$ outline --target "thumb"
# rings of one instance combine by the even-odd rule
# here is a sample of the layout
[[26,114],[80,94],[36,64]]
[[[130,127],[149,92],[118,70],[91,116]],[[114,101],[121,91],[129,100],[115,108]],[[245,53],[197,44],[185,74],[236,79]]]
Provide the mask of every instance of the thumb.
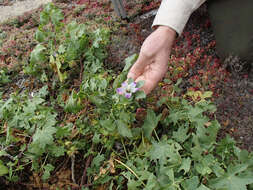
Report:
[[140,76],[142,75],[149,60],[148,61],[147,57],[141,54],[140,55],[137,60],[134,64],[129,71],[128,76],[127,74],[127,78],[133,78],[131,79],[135,80]]

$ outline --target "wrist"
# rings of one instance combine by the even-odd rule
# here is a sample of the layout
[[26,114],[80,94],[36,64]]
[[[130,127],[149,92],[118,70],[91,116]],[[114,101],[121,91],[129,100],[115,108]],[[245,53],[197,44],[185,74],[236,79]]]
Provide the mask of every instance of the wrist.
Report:
[[161,26],[157,26],[156,29],[157,30],[165,33],[169,35],[173,38],[176,38],[177,34],[177,32],[172,28],[168,26],[159,25]]

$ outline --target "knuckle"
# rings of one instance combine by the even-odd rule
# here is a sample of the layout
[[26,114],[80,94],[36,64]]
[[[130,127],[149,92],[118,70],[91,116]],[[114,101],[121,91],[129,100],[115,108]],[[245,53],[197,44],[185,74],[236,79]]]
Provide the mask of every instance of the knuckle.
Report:
[[154,56],[154,52],[150,50],[150,48],[145,47],[147,46],[143,46],[141,49],[140,53],[142,54],[140,55],[147,57],[145,58],[150,58]]

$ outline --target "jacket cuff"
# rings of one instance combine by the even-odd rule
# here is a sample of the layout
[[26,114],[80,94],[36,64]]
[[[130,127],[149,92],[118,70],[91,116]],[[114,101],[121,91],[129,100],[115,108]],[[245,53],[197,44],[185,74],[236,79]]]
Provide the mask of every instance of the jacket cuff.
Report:
[[[152,26],[156,26],[160,25],[167,26],[175,30],[178,34],[178,35],[182,35],[181,34],[191,14],[198,6],[196,7],[196,1],[198,0],[163,0],[157,13]],[[202,0],[197,1],[203,3],[204,1]],[[198,4],[200,5],[200,3],[197,3]]]

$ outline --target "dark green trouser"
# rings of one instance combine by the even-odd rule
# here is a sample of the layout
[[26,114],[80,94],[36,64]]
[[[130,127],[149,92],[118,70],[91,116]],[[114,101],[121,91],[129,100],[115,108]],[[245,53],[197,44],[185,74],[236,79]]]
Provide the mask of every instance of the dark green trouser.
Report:
[[240,57],[242,61],[246,61],[252,65],[253,61],[253,0],[209,0],[208,7],[211,21],[217,44],[217,49],[221,57],[224,58],[232,54]]

